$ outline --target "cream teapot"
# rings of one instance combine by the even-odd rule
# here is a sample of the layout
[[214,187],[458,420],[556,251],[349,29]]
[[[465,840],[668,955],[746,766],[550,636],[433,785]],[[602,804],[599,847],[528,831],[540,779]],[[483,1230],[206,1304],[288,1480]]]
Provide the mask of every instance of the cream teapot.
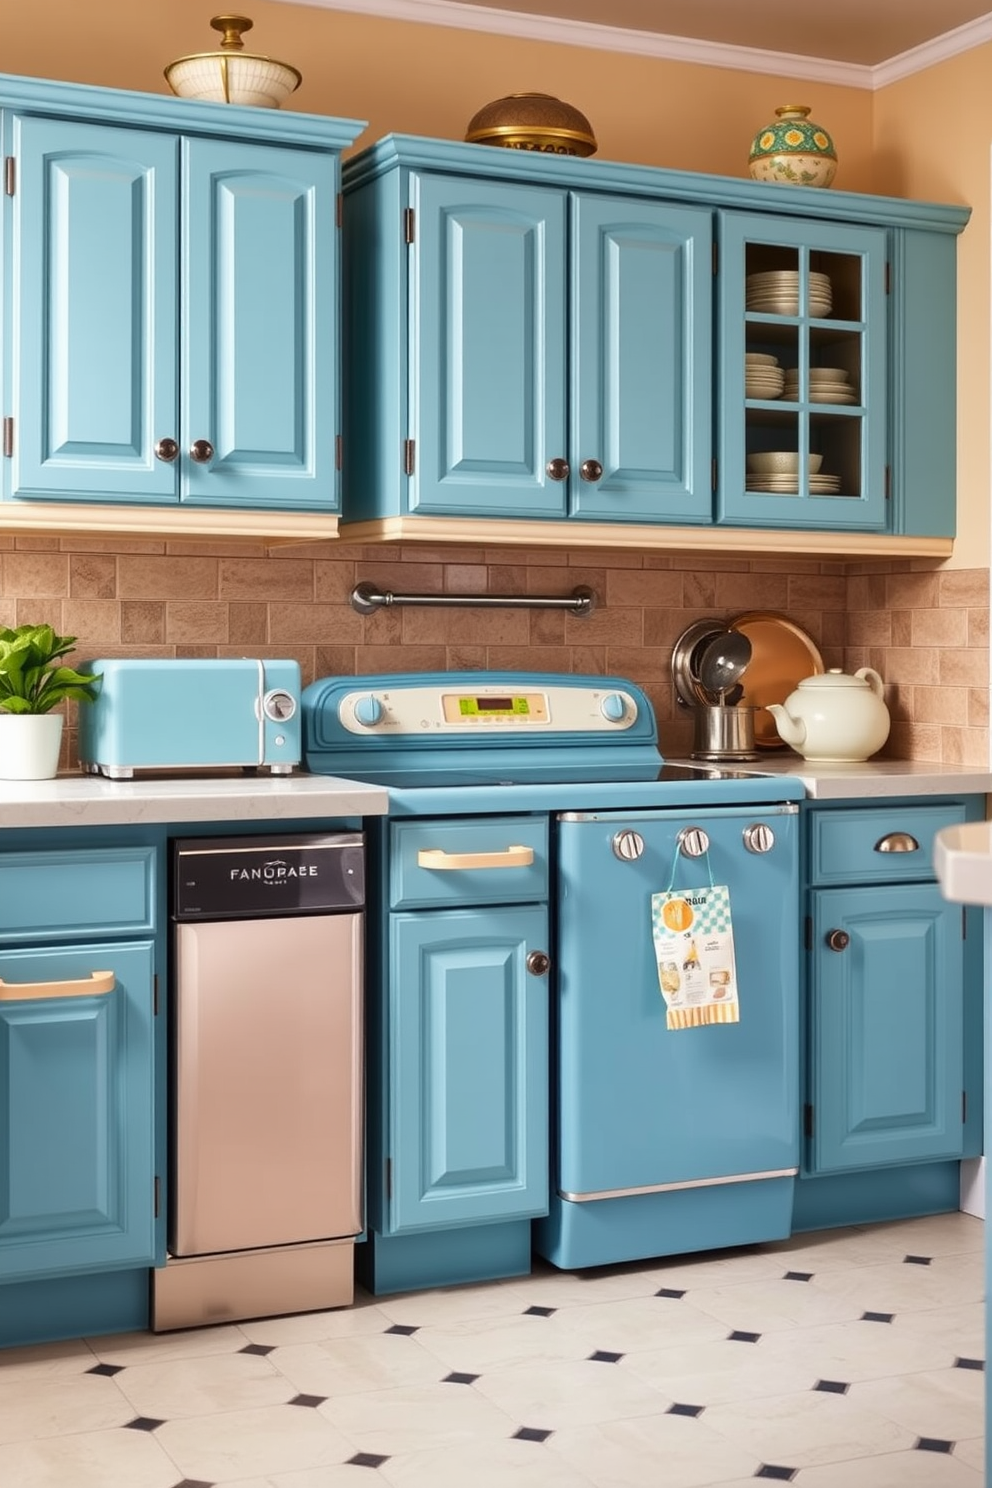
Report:
[[851,676],[836,668],[804,679],[782,704],[767,704],[781,739],[808,760],[816,762],[862,762],[879,750],[888,738],[890,718],[883,696],[883,683],[879,674],[871,667],[863,667]]

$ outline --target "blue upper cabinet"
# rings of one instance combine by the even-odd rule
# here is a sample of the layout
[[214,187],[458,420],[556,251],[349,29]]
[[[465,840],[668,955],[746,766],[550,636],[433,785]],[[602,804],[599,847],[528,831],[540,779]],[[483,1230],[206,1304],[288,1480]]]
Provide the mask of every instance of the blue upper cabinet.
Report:
[[337,213],[340,149],[359,129],[342,121],[285,116],[61,85],[0,78],[9,221],[4,290],[5,351],[3,497],[7,503],[124,504],[333,512],[339,507],[340,276]]
[[[881,229],[803,222],[749,213],[722,213],[720,227],[720,319],[723,341],[719,442],[718,510],[721,521],[743,525],[885,530],[886,523],[888,393],[886,276],[888,235]],[[770,453],[796,455],[791,473],[767,467]]]
[[[954,530],[955,249],[969,213],[964,209],[392,135],[345,163],[345,345],[343,521],[354,539],[419,537],[453,542],[475,539],[472,518],[486,518],[486,542],[693,547],[736,549],[749,542],[785,551],[947,555]],[[758,469],[762,456],[783,451],[796,457],[791,481]]]

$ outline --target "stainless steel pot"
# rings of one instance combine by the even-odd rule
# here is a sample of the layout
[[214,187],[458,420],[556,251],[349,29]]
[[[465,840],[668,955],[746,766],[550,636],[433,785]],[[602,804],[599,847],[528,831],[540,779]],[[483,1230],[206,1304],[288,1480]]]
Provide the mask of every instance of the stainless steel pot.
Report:
[[700,703],[694,707],[694,735],[692,758],[709,761],[754,759],[758,757],[755,744],[754,723],[755,710],[752,706],[711,705]]

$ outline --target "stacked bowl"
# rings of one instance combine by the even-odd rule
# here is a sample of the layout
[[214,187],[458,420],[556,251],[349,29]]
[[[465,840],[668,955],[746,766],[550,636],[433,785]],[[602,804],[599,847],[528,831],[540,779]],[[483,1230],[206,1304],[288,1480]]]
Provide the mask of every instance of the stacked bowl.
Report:
[[[858,403],[858,396],[850,381],[848,372],[842,368],[810,367],[808,371],[808,398],[811,403],[854,404]],[[797,401],[800,395],[799,369],[789,369],[784,372],[783,385],[785,398],[791,401]]]
[[749,399],[778,399],[783,393],[785,375],[775,356],[770,354],[747,352],[745,356],[745,396]]
[[[795,451],[775,451],[747,455],[746,489],[749,491],[788,495],[798,494],[801,456]],[[810,453],[806,458],[806,471],[809,493],[813,495],[836,494],[840,489],[840,476],[820,473],[823,455]]]
[[[800,313],[800,273],[793,270],[777,270],[749,274],[746,278],[746,310],[760,313],[794,315]],[[832,283],[826,274],[810,270],[808,274],[808,303],[803,312],[817,318],[828,316],[832,309]]]

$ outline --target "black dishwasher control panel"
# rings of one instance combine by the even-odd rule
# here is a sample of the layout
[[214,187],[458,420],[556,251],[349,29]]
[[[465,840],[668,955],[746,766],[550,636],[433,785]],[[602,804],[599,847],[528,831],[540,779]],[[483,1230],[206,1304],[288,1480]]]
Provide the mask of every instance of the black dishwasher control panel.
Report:
[[177,920],[213,920],[341,912],[359,909],[364,903],[364,837],[359,831],[317,834],[274,834],[266,836],[180,839],[173,841],[172,917]]

